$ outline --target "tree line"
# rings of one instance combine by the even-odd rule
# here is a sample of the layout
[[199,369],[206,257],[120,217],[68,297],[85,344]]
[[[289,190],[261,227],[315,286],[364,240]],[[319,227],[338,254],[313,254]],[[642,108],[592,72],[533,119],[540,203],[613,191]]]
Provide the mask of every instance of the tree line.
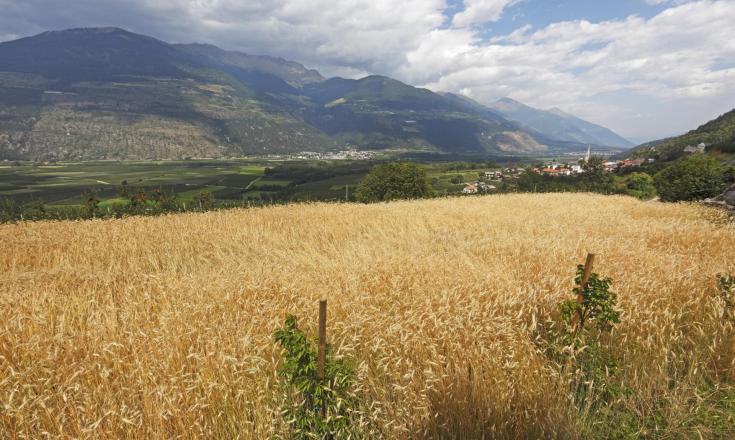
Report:
[[[202,191],[191,200],[181,200],[172,192],[158,188],[130,187],[124,181],[118,194],[125,202],[103,205],[96,191],[91,189],[82,195],[81,205],[61,208],[48,206],[42,200],[34,199],[24,204],[9,198],[0,199],[0,223],[28,220],[63,220],[105,218],[121,218],[126,216],[159,215],[168,213],[203,212],[218,209],[258,206],[292,201],[297,184],[348,174],[367,173],[360,183],[354,196],[358,202],[369,203],[395,200],[429,198],[438,196],[432,189],[425,167],[412,162],[389,162],[377,164],[347,164],[336,167],[325,164],[314,166],[287,165],[266,169],[265,175],[271,178],[288,178],[291,182],[285,186],[272,187],[275,191],[264,198],[243,200],[238,202],[216,200],[212,192]],[[605,194],[622,194],[644,199],[658,197],[664,202],[693,201],[716,196],[735,183],[735,169],[711,156],[701,154],[687,157],[670,164],[614,174],[606,171],[603,158],[595,156],[583,165],[584,173],[571,176],[548,176],[532,172],[524,173],[510,182],[497,183],[496,193],[517,192],[591,192]],[[455,168],[459,165],[448,165],[447,169]]]

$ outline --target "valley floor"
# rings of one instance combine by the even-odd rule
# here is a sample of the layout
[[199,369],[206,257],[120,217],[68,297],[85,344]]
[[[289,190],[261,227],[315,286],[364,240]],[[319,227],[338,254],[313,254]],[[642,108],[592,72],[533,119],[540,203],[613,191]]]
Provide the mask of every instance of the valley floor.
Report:
[[[698,206],[641,202],[631,198],[575,194],[525,194],[373,204],[299,204],[267,208],[101,221],[19,223],[0,227],[0,438],[267,438],[284,429],[279,414],[275,369],[282,356],[272,334],[290,312],[309,335],[316,335],[317,299],[329,300],[328,337],[336,352],[354,365],[366,432],[390,438],[615,438],[643,436],[673,438],[730,438],[735,432],[735,337],[716,286],[717,273],[735,273],[735,227],[718,221],[714,212]],[[595,271],[612,279],[622,317],[611,343],[623,370],[614,381],[626,390],[602,408],[581,410],[570,401],[564,379],[538,345],[539,328],[558,319],[557,303],[571,297],[575,269],[589,251],[598,254]]]

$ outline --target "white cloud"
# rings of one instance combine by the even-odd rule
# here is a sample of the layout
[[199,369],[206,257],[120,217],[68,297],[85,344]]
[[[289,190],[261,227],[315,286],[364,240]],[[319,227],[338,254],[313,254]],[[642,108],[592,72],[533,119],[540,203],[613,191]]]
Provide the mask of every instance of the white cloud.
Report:
[[446,0],[254,0],[66,0],[64,8],[59,8],[57,0],[0,0],[0,30],[9,37],[71,27],[114,25],[174,42],[209,42],[227,49],[292,58],[327,74],[355,77],[370,73],[386,74],[410,83],[440,90],[461,92],[484,102],[508,95],[532,105],[544,107],[558,106],[632,136],[654,136],[684,131],[735,106],[735,62],[735,11],[735,0],[670,1],[667,9],[649,20],[637,16],[601,22],[576,21],[560,22],[538,29],[525,26],[508,35],[483,40],[478,23],[496,20],[517,0],[465,0],[465,8],[451,19],[451,26],[447,27]]
[[517,2],[517,0],[464,0],[465,9],[454,16],[452,23],[455,26],[466,26],[478,23],[493,22],[498,21],[501,17],[503,11],[509,6]]
[[[735,60],[735,2],[705,0],[670,8],[648,20],[635,16],[626,19],[596,23],[577,21],[556,23],[532,33],[528,27],[505,37],[485,42],[477,41],[469,34],[450,29],[442,40],[459,39],[453,46],[467,49],[446,57],[446,50],[433,51],[434,47],[442,48],[430,37],[417,49],[407,56],[407,61],[398,71],[401,78],[433,89],[455,91],[470,90],[474,98],[486,102],[507,95],[540,107],[559,106],[600,122],[631,136],[654,136],[684,131],[735,106],[735,67],[716,69],[717,60]],[[656,102],[649,119],[634,118],[638,106],[649,105]]]

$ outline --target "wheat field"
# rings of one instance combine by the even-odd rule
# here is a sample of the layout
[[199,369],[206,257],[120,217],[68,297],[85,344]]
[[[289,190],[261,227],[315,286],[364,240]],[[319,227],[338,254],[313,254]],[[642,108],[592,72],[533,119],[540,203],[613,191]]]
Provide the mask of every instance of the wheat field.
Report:
[[569,400],[563,380],[536,343],[538,325],[558,319],[557,302],[570,297],[576,265],[591,251],[597,255],[595,271],[613,279],[623,319],[614,334],[615,350],[624,366],[621,381],[633,391],[618,398],[633,433],[670,438],[727,438],[734,414],[716,413],[717,425],[695,418],[712,393],[727,391],[735,379],[733,332],[716,289],[717,273],[735,273],[735,228],[705,208],[593,195],[563,194],[486,196],[368,205],[346,204],[312,204],[116,220],[0,225],[0,439],[106,438],[271,438],[281,433],[276,369],[282,355],[272,336],[288,312],[296,315],[307,334],[316,335],[317,300],[325,297],[329,303],[328,338],[337,354],[354,363],[366,437],[399,438],[588,438],[602,414],[577,409]]

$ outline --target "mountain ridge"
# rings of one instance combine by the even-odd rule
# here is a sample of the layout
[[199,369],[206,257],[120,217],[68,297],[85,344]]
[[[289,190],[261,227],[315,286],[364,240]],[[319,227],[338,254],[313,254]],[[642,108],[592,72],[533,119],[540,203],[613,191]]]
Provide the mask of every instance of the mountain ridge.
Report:
[[67,159],[174,159],[333,150],[343,148],[394,149],[483,155],[548,151],[552,139],[488,109],[376,74],[359,79],[325,78],[314,69],[280,58],[229,51],[207,44],[173,44],[118,28],[81,28],[62,31],[53,31],[0,44],[0,159],[62,160]]
[[634,144],[611,130],[600,125],[589,122],[555,107],[548,110],[542,110],[527,105],[508,97],[503,97],[487,106],[506,117],[538,132],[551,139],[580,144],[590,144],[603,147],[626,148],[631,148]]

